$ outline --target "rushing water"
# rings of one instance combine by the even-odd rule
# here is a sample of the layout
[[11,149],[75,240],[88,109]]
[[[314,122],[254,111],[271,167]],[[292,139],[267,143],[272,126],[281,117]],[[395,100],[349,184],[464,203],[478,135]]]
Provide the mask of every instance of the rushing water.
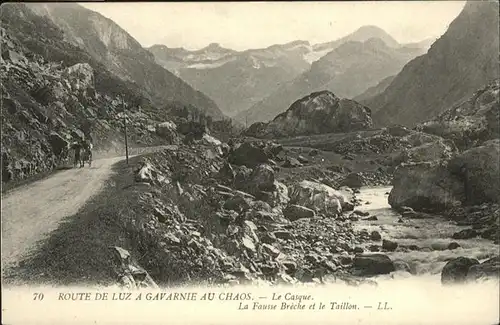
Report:
[[[358,196],[362,201],[362,205],[357,207],[357,210],[370,212],[370,216],[377,216],[378,220],[374,221],[361,220],[355,223],[355,230],[367,229],[370,234],[375,229],[381,234],[383,239],[394,241],[401,245],[415,245],[424,249],[416,251],[398,249],[394,252],[385,252],[392,260],[402,260],[408,263],[414,273],[423,276],[438,276],[448,260],[461,256],[475,258],[481,261],[498,254],[499,247],[489,240],[478,238],[463,240],[452,239],[452,235],[456,232],[469,227],[459,226],[443,217],[438,216],[422,219],[404,219],[405,223],[397,223],[401,215],[389,207],[388,200],[388,194],[392,188],[388,187],[373,187],[371,188],[362,188]],[[461,247],[451,250],[446,247],[452,242],[458,243]],[[364,243],[365,248],[373,244],[382,245],[381,241]]]

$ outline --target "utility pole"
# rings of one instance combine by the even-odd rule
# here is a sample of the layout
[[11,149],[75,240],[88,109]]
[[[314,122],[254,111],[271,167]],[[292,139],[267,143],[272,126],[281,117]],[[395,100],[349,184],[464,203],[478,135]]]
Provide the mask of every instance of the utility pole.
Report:
[[125,142],[126,157],[126,161],[127,165],[129,164],[128,145],[127,128],[127,124],[125,110],[125,105],[123,97],[122,98],[123,117],[124,128]]

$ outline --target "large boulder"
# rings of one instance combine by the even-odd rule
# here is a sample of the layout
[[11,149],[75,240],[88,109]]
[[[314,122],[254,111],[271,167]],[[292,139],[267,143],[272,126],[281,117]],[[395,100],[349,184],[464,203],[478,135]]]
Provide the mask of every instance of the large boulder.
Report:
[[377,254],[364,254],[358,255],[354,258],[353,265],[354,270],[356,274],[363,276],[370,276],[382,274],[388,274],[396,270],[395,266],[393,262],[387,255],[381,254],[375,253]]
[[288,219],[292,221],[293,221],[304,218],[311,218],[315,216],[315,214],[314,210],[298,205],[288,205],[283,211],[283,215]]
[[203,124],[198,122],[192,121],[186,121],[181,123],[180,123],[177,128],[178,132],[184,135],[189,136],[195,140],[201,140],[204,134],[208,134],[209,132],[208,128]]
[[279,206],[277,205],[283,206],[289,203],[290,202],[289,191],[287,186],[281,182],[275,181],[274,183],[275,189],[274,194],[274,198],[273,200],[274,206]]
[[239,190],[243,190],[247,189],[248,185],[248,182],[253,171],[249,168],[245,166],[239,166],[234,169],[234,187]]
[[206,133],[205,133],[202,138],[201,141],[203,144],[211,146],[220,147],[224,144],[218,139]]
[[269,155],[264,148],[260,147],[254,143],[249,142],[245,142],[233,149],[229,156],[229,162],[236,165],[244,165],[248,167],[252,168],[260,164],[267,163],[269,159]]
[[496,278],[500,278],[500,255],[495,257],[491,258],[484,262],[480,264],[475,264],[470,267],[467,274],[467,281],[474,281],[480,279]]
[[400,209],[403,207],[410,207],[417,211],[438,212],[460,205],[464,197],[464,186],[461,180],[450,173],[446,163],[438,161],[426,162],[403,164],[397,167],[394,174],[393,183],[393,187],[388,198],[389,204],[396,209]]
[[478,260],[470,258],[464,257],[458,257],[448,262],[444,267],[441,273],[441,282],[444,284],[448,284],[461,283],[465,282],[470,268],[471,266],[479,264]]
[[48,137],[48,141],[52,148],[55,155],[60,155],[63,151],[63,150],[69,146],[69,142],[56,132],[51,132]]
[[355,189],[357,189],[361,188],[364,184],[364,180],[362,176],[358,173],[350,173],[345,177],[341,183],[342,186],[346,186]]
[[273,185],[273,189],[269,191],[261,191],[258,193],[256,193],[256,197],[261,200],[269,204],[270,206],[275,207],[281,206],[281,207],[285,206],[289,203],[290,199],[288,195],[288,189],[285,184],[281,183],[282,182],[275,181]]
[[157,134],[166,140],[167,140],[168,143],[173,144],[177,144],[179,140],[179,136],[177,132],[177,127],[175,123],[168,121],[165,122],[157,124],[155,129]]
[[328,91],[319,91],[311,94],[300,99],[293,103],[287,111],[277,116],[269,124],[260,123],[253,125],[248,129],[247,134],[259,137],[267,137],[271,136],[280,137],[338,132],[348,132],[370,128],[373,124],[370,109],[354,101],[347,99],[341,99]]
[[290,203],[292,204],[301,205],[317,211],[323,212],[330,215],[337,215],[341,213],[342,209],[342,205],[348,202],[342,193],[324,184],[304,180],[291,187],[290,194]]
[[259,191],[273,191],[275,188],[275,173],[273,169],[269,165],[265,164],[259,164],[253,171],[250,175],[249,180],[247,184],[249,189],[251,193],[256,193]]
[[79,94],[85,95],[90,94],[95,94],[90,90],[94,89],[94,72],[92,67],[87,63],[78,63],[69,67],[64,71],[63,76],[69,81],[69,85],[72,91]]
[[402,151],[396,159],[402,162],[421,162],[439,160],[446,159],[450,159],[456,151],[455,146],[451,143],[442,139],[437,139],[436,141],[428,142],[422,144]]
[[303,166],[301,162],[297,159],[292,157],[286,157],[284,162],[282,166],[286,168],[290,168],[301,167]]
[[461,177],[465,190],[465,202],[469,205],[480,204],[486,202],[499,202],[500,198],[500,186],[498,186],[498,178],[500,174],[499,160],[500,154],[500,142],[498,139],[489,141],[478,147],[470,149],[457,156],[450,161],[449,166],[450,172]]

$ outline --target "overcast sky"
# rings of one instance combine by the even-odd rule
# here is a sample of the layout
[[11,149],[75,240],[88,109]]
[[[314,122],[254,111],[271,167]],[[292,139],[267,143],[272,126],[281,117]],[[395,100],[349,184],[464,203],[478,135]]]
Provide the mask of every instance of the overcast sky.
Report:
[[138,2],[118,3],[86,3],[82,5],[111,19],[127,31],[145,47],[155,44],[161,44],[171,47],[183,47],[189,49],[198,49],[206,46],[210,43],[219,43],[223,46],[237,50],[266,47],[273,44],[279,44],[297,40],[307,40],[313,43],[332,41],[348,34],[364,25],[376,25],[383,29],[401,43],[420,41],[427,38],[442,36],[449,24],[460,12],[466,1],[357,2],[214,2],[210,3],[176,2],[171,3],[159,2],[142,3]]

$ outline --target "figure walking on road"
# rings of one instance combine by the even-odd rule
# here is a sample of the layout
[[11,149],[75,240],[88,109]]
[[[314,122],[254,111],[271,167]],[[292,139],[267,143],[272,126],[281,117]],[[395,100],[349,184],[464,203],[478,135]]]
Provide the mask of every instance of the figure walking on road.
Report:
[[73,144],[72,148],[74,151],[74,168],[76,168],[79,163],[80,165],[81,158],[80,160],[81,154],[82,146],[80,142],[79,143],[78,141]]
[[87,162],[89,163],[89,167],[91,167],[92,161],[92,150],[93,146],[91,140],[87,140],[83,142],[83,146],[82,159],[81,158],[82,163],[81,167],[83,167],[86,161]]

